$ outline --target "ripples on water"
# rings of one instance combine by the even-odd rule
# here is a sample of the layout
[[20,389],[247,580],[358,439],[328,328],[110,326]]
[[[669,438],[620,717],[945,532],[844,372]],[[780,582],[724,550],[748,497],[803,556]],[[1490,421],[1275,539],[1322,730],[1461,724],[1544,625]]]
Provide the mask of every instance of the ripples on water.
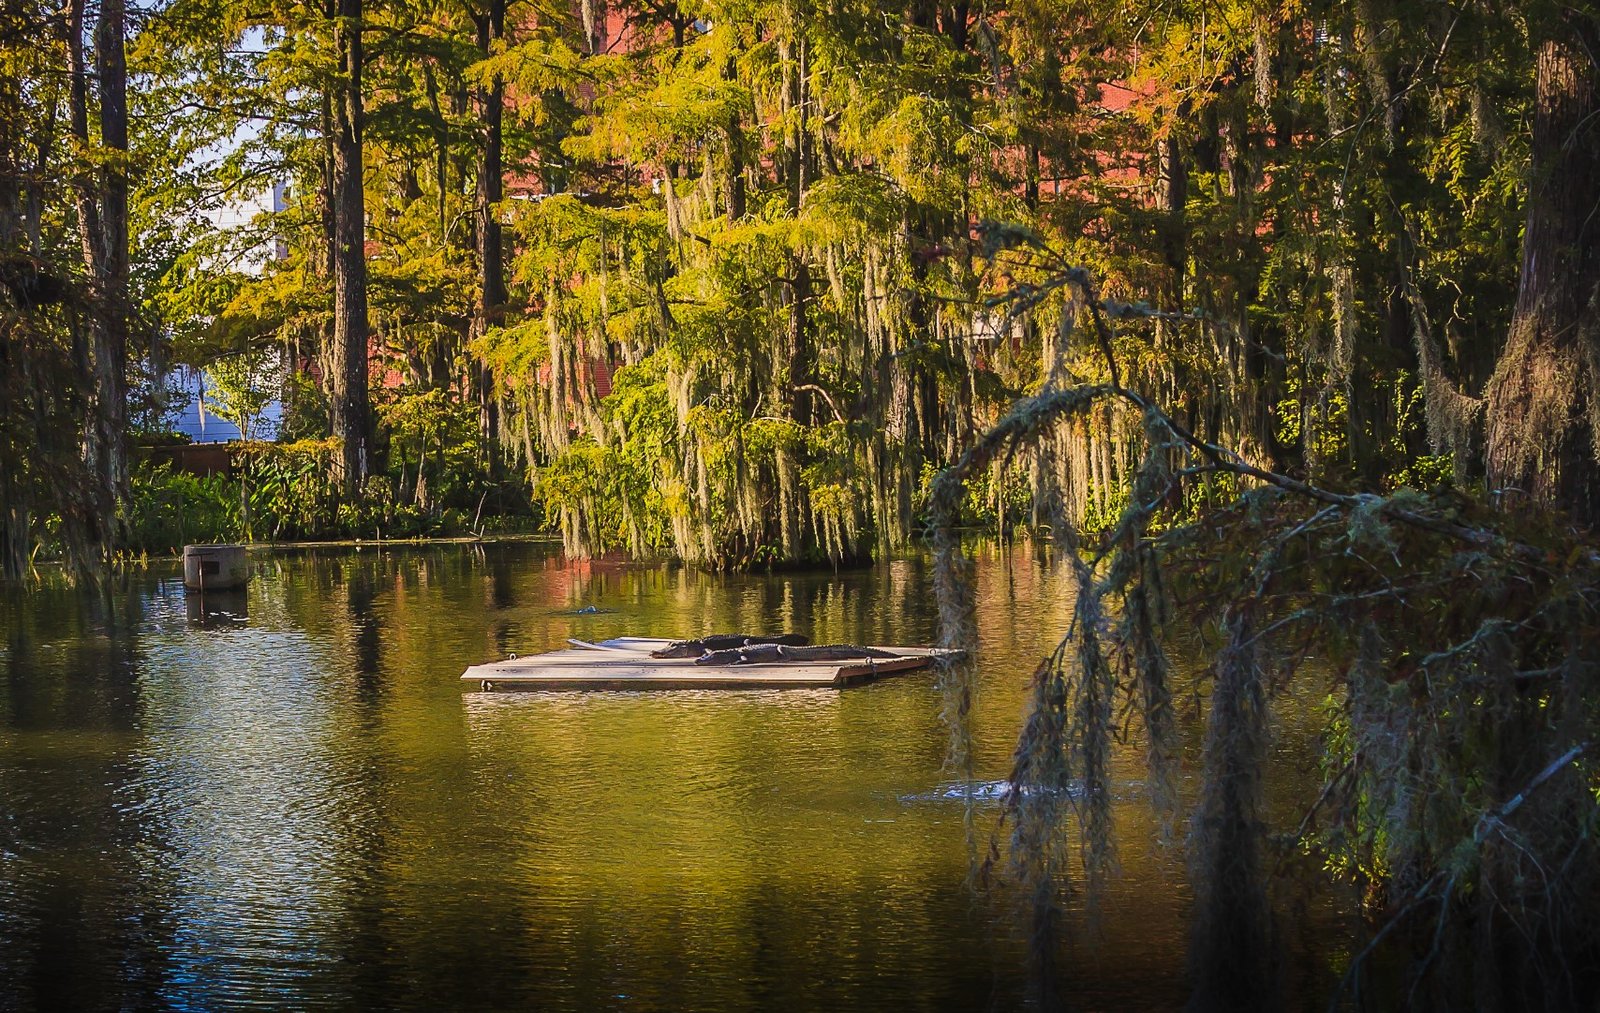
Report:
[[[983,649],[973,724],[976,785],[951,781],[933,676],[924,673],[850,691],[482,694],[462,691],[456,678],[467,664],[625,633],[663,636],[783,627],[821,642],[927,643],[936,631],[928,567],[915,557],[854,573],[716,577],[665,567],[566,563],[539,545],[265,555],[248,594],[200,604],[184,595],[174,567],[131,576],[107,604],[54,590],[6,600],[0,716],[0,1006],[23,1008],[250,1007],[856,1009],[1010,1008],[1021,1001],[1022,950],[1006,898],[972,894],[963,804],[971,794],[984,847],[1007,771],[1028,673],[1064,618],[1062,588],[1025,553],[983,556],[978,573]],[[1121,762],[1122,866],[1099,949],[1073,957],[1074,990],[1089,1007],[1170,1008],[1182,993],[1182,889],[1174,857],[1153,850],[1132,750]]]

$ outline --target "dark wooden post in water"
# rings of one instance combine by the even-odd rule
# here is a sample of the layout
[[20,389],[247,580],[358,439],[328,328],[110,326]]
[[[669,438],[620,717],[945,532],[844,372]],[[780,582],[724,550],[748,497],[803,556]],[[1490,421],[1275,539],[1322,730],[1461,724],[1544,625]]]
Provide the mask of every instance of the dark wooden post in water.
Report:
[[185,545],[183,556],[184,587],[191,591],[224,590],[242,588],[247,584],[249,577],[248,555],[244,546],[235,544]]

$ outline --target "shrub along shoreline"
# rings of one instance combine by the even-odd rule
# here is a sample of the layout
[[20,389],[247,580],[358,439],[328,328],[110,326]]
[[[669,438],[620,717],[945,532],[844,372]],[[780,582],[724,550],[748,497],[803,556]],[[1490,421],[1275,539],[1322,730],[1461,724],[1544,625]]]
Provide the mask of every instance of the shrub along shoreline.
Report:
[[479,463],[459,468],[439,468],[431,475],[394,454],[390,471],[371,476],[358,492],[347,496],[331,478],[327,457],[336,450],[335,441],[324,439],[284,443],[254,442],[230,444],[226,473],[193,474],[164,461],[145,460],[134,467],[124,514],[126,554],[137,556],[180,552],[183,545],[206,542],[287,543],[446,538],[534,532],[542,521],[536,507],[530,504],[522,483]]

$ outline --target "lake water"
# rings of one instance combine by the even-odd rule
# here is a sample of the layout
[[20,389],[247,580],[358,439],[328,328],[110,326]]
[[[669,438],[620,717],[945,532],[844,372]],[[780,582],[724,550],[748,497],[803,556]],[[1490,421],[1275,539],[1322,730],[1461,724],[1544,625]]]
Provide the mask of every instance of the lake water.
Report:
[[[176,564],[158,564],[123,579],[109,601],[52,589],[0,599],[0,1008],[391,1008],[944,1010],[1020,1007],[1025,994],[1024,922],[1003,888],[979,892],[970,885],[973,849],[987,849],[1000,807],[980,796],[969,812],[949,768],[935,676],[923,672],[847,691],[480,694],[457,680],[466,665],[565,646],[565,638],[789,629],[823,642],[931,643],[936,623],[929,561],[916,556],[845,574],[711,575],[675,567],[568,561],[547,545],[527,544],[286,551],[255,556],[258,574],[245,597],[186,598]],[[1181,854],[1157,847],[1132,745],[1117,758],[1119,866],[1095,941],[1079,937],[1063,955],[1061,976],[1078,1007],[1169,1010],[1183,1001],[1187,898]],[[976,780],[1005,778],[1033,665],[1065,626],[1068,591],[1026,549],[984,550],[977,569],[981,646],[971,727]],[[1332,955],[1292,939],[1291,986],[1310,994],[1326,989]],[[1281,781],[1303,783],[1316,761],[1302,728],[1280,731]]]

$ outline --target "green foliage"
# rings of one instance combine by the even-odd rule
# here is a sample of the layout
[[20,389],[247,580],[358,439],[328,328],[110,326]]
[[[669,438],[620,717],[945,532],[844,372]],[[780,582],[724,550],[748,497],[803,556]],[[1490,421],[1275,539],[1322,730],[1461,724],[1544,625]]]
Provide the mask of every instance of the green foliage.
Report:
[[[1000,5],[980,14],[714,1],[694,7],[624,4],[606,18],[542,0],[510,5],[505,38],[479,40],[478,10],[368,2],[363,11],[368,304],[382,383],[401,402],[460,397],[459,419],[435,425],[380,405],[390,495],[429,515],[516,477],[612,493],[532,493],[570,512],[627,502],[633,518],[591,517],[569,529],[608,532],[603,544],[723,563],[751,555],[792,560],[860,555],[909,540],[922,478],[1047,375],[1099,376],[1105,364],[1080,331],[1041,326],[987,300],[1040,282],[1040,265],[1019,245],[979,243],[979,223],[1004,220],[1090,269],[1119,313],[1115,352],[1130,376],[1185,403],[1202,435],[1270,464],[1350,489],[1427,483],[1448,457],[1458,481],[1471,475],[1470,438],[1440,429],[1441,390],[1476,391],[1491,371],[1515,294],[1533,80],[1529,30],[1516,13],[1451,3],[1422,18],[1395,0],[1302,7],[1248,2],[1149,9],[1089,0]],[[327,101],[340,82],[334,20],[314,4],[255,7],[232,0],[176,0],[137,25],[129,44],[134,133],[126,157],[89,140],[40,148],[67,104],[64,41],[36,2],[18,5],[0,51],[14,89],[0,89],[0,156],[38,182],[39,218],[0,221],[5,246],[62,266],[81,256],[73,181],[125,162],[131,177],[136,357],[195,366],[275,349],[287,367],[286,439],[323,437],[332,364]],[[1130,417],[1085,421],[1056,463],[1072,472],[1074,521],[1108,524],[1133,472]],[[505,195],[494,208],[477,206],[487,95],[505,84]],[[476,237],[486,214],[507,225],[512,271],[504,304],[480,305]],[[602,404],[596,374],[647,365],[659,390]],[[206,217],[277,185],[283,205],[233,229],[213,230]],[[1032,514],[1010,481],[983,521]],[[1038,288],[1030,305],[1051,313],[1066,306],[1061,289]],[[622,472],[571,485],[579,460]],[[1014,464],[1036,486],[1038,461]],[[1203,323],[1178,337],[1177,314]]]
[[[976,17],[717,1],[693,9],[624,5],[625,41],[582,11],[541,2],[512,5],[506,37],[481,44],[470,11],[369,3],[364,10],[369,304],[383,371],[399,375],[403,400],[456,391],[500,423],[493,443],[441,460],[420,428],[384,434],[391,484],[426,513],[513,454],[535,490],[553,466],[568,487],[579,458],[628,476],[590,476],[638,516],[589,518],[606,543],[721,563],[773,544],[780,559],[839,555],[827,525],[877,548],[906,541],[921,477],[1048,370],[1092,377],[1102,368],[1094,342],[981,309],[986,298],[1038,279],[1022,249],[973,241],[981,220],[1008,220],[1094,271],[1104,296],[1131,308],[1114,340],[1129,373],[1188,400],[1204,436],[1342,486],[1384,489],[1425,478],[1421,455],[1468,464],[1435,425],[1438,375],[1421,368],[1415,335],[1426,322],[1444,374],[1469,392],[1487,376],[1514,297],[1533,65],[1518,19],[1459,4],[1437,18],[1408,17],[1393,1],[1310,9],[1248,2],[1149,13],[1092,0],[1001,6]],[[227,0],[178,0],[138,31],[130,49],[141,128],[134,142],[138,301],[178,362],[280,348],[292,374],[330,375],[325,105],[338,79],[333,20],[301,3],[265,11]],[[1060,466],[1077,469],[1074,520],[1105,524],[1127,492],[1130,418],[1087,423]],[[476,207],[484,89],[506,84],[506,181],[538,198]],[[479,308],[475,237],[483,213],[509,225],[513,270],[506,304]],[[208,235],[202,212],[281,182],[286,205],[237,229]],[[595,374],[651,362],[660,388],[643,404],[601,403]],[[63,99],[37,54],[7,49],[19,75],[42,83],[16,106],[22,122],[36,125]],[[287,436],[321,437],[322,396],[291,396]],[[1182,341],[1159,312],[1200,314],[1207,324]],[[63,249],[74,235],[68,202],[60,201],[49,231]],[[778,446],[761,430],[774,420],[798,428]],[[1064,305],[1052,289],[1038,292],[1040,309]],[[609,454],[567,456],[575,440]],[[105,165],[103,150],[71,157]]]
[[285,540],[338,537],[363,534],[351,523],[359,518],[339,512],[344,505],[331,478],[330,458],[337,450],[336,440],[323,439],[282,444],[258,442],[241,446],[235,460],[239,480],[243,484],[249,507],[249,535],[259,540]]
[[222,476],[196,476],[163,466],[136,470],[132,476],[127,520],[129,551],[145,554],[170,554],[180,552],[185,544],[238,541],[244,537],[238,482]]
[[426,513],[433,502],[469,505],[472,494],[484,486],[486,477],[482,464],[485,451],[481,440],[476,406],[466,404],[451,392],[435,389],[416,393],[399,392],[377,403],[376,411],[391,440],[387,464],[403,490],[409,477],[416,507]]
[[205,408],[222,419],[235,425],[247,442],[257,438],[261,415],[281,390],[281,371],[274,355],[249,352],[213,362],[206,372]]
[[281,397],[281,413],[276,438],[281,442],[289,443],[320,439],[328,435],[329,409],[327,393],[305,372],[291,371],[284,379]]
[[[1343,33],[1322,40],[1307,13],[1246,3],[1143,20],[1097,2],[1008,9],[974,26],[906,21],[886,36],[871,9],[706,8],[709,32],[641,34],[629,54],[553,59],[535,42],[541,88],[563,73],[592,75],[593,98],[563,144],[569,178],[586,178],[600,199],[553,196],[517,216],[518,274],[531,315],[489,333],[476,349],[510,391],[530,433],[528,466],[560,457],[574,434],[613,453],[565,458],[563,488],[581,460],[648,476],[689,494],[670,545],[640,544],[692,558],[721,558],[737,545],[808,532],[781,552],[818,555],[824,514],[856,523],[891,544],[910,533],[906,493],[964,432],[1030,383],[1047,352],[1078,376],[1100,370],[1095,345],[1072,339],[1054,350],[1046,333],[1021,323],[992,346],[974,340],[973,300],[1029,278],[1033,266],[1006,248],[976,251],[970,229],[983,216],[1001,217],[1060,246],[1133,310],[1117,348],[1136,375],[1190,397],[1207,436],[1342,484],[1390,487],[1408,480],[1425,431],[1408,316],[1427,313],[1448,345],[1451,370],[1480,378],[1493,354],[1471,335],[1501,330],[1509,311],[1525,142],[1488,146],[1486,110],[1524,107],[1530,79],[1511,72],[1520,43],[1513,27],[1466,12],[1449,29],[1408,23],[1392,32],[1386,5],[1346,11]],[[593,363],[658,361],[679,428],[640,472],[591,386]],[[1108,524],[1127,494],[1127,418],[1083,428],[1074,520]],[[747,428],[766,417],[800,425],[791,463],[755,453],[739,470],[720,467],[731,448],[765,447]],[[1189,182],[1174,206],[1151,205],[1162,165],[1143,154],[1167,144]],[[1156,310],[1198,312],[1208,323],[1196,339],[1175,343]],[[1494,285],[1448,293],[1444,280],[1498,271]],[[1386,111],[1399,88],[1412,106],[1404,132]],[[758,534],[737,516],[761,498],[769,518]],[[843,455],[822,430],[836,413],[849,432]],[[1046,201],[1038,192],[1042,171],[1072,180]],[[1390,296],[1409,279],[1420,299],[1409,309]],[[1472,87],[1455,67],[1494,68]],[[750,474],[760,483],[755,498],[735,488]],[[1428,58],[1410,83],[1396,75]]]
[[197,477],[164,465],[135,469],[127,511],[129,552],[159,554],[178,551],[184,544],[211,541],[283,541],[343,539],[395,539],[528,530],[535,522],[524,513],[474,517],[487,480],[468,465],[452,471],[440,482],[443,491],[427,504],[418,504],[405,482],[410,465],[399,465],[399,474],[371,480],[356,497],[346,497],[330,478],[329,460],[338,448],[335,440],[324,438],[283,443],[259,442],[231,444],[232,474]]

